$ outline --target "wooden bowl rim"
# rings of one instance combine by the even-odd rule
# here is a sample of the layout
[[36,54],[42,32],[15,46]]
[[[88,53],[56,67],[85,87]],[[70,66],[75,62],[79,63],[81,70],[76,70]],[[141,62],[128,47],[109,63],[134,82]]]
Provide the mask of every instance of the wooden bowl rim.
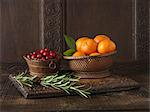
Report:
[[36,60],[31,60],[29,59],[25,56],[22,57],[27,61],[34,62],[39,62],[48,63],[52,60],[56,60],[54,59],[52,59],[48,61]]
[[73,56],[63,56],[64,59],[69,60],[83,59],[96,58],[101,58],[113,55],[117,53],[117,51],[113,51],[113,52],[108,53],[95,56],[81,56],[77,57]]

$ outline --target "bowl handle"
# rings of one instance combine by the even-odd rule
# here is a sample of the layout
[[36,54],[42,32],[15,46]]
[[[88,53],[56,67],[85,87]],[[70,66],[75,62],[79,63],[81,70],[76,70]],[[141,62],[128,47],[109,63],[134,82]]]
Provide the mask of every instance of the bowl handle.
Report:
[[55,62],[53,61],[55,60],[51,60],[49,64],[49,68],[53,70],[56,69],[57,66]]

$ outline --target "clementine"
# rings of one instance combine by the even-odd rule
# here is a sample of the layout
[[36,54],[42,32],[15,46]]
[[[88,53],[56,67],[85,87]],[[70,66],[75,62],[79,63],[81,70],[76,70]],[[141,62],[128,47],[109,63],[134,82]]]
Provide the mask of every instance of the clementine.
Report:
[[104,35],[98,35],[93,39],[98,43],[106,39],[110,39],[108,36]]
[[83,41],[81,46],[81,50],[80,48],[81,52],[82,52],[86,54],[90,54],[96,52],[97,50],[97,43],[92,39],[87,39]]
[[112,40],[106,39],[102,41],[98,44],[98,52],[102,54],[111,52],[115,50],[116,49],[116,45],[115,44]]
[[89,39],[88,37],[83,37],[79,38],[76,42],[76,50],[79,51],[80,51],[81,47],[82,44],[84,40]]
[[75,52],[72,56],[76,56],[74,57],[81,56],[85,56],[85,54],[79,51]]
[[101,54],[97,52],[96,52],[92,53],[88,56],[97,56]]

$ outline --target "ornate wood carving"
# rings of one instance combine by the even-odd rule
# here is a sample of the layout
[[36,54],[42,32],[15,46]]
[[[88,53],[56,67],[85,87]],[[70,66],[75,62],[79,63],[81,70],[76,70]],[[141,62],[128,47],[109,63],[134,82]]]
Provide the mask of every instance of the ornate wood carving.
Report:
[[44,30],[44,47],[48,47],[49,48],[54,49],[60,54],[62,53],[63,49],[63,43],[64,45],[63,38],[63,0],[44,0],[43,3],[44,8],[43,11],[43,16],[44,24],[43,22]]
[[137,0],[137,10],[136,8],[137,12],[136,10],[137,14],[137,22],[136,20],[137,28],[137,59],[148,59],[149,55],[149,48],[150,44],[149,35],[149,0]]

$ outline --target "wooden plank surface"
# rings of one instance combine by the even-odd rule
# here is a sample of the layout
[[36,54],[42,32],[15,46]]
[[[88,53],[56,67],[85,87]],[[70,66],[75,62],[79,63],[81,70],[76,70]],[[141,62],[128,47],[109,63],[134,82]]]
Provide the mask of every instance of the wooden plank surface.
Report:
[[[148,111],[149,107],[148,105],[149,101],[148,98],[148,94],[145,90],[145,88],[137,89],[136,90],[119,92],[105,94],[97,95],[92,95],[91,98],[87,99],[82,98],[79,96],[75,96],[55,97],[51,98],[35,99],[24,99],[8,79],[8,74],[1,74],[1,88],[0,93],[1,97],[0,101],[1,105],[1,112],[27,112],[31,112],[36,111],[36,112],[63,111],[75,111],[79,110],[86,111],[90,110],[91,111],[106,111],[110,110],[115,111],[119,110],[126,111],[128,110],[137,112],[138,111]],[[144,85],[148,85],[148,75],[144,74],[138,74],[135,76],[131,75],[125,75],[127,76],[131,76],[140,82],[141,81],[146,83],[140,83],[144,86],[142,87],[147,87]]]
[[[104,93],[120,91],[131,90],[136,88],[136,89],[140,87],[140,85],[135,81],[131,79],[126,77],[122,77],[118,75],[112,74],[111,75],[103,78],[93,79],[80,79],[80,83],[84,85],[86,86],[84,87],[90,88],[91,93],[93,94]],[[9,78],[17,89],[20,91],[25,98],[39,98],[48,97],[65,96],[69,95],[67,94],[63,91],[54,89],[50,87],[48,88],[43,87],[39,85],[33,88],[30,88],[26,86],[22,87],[13,77],[15,75],[9,75]],[[72,93],[72,95],[74,94],[76,93]]]

